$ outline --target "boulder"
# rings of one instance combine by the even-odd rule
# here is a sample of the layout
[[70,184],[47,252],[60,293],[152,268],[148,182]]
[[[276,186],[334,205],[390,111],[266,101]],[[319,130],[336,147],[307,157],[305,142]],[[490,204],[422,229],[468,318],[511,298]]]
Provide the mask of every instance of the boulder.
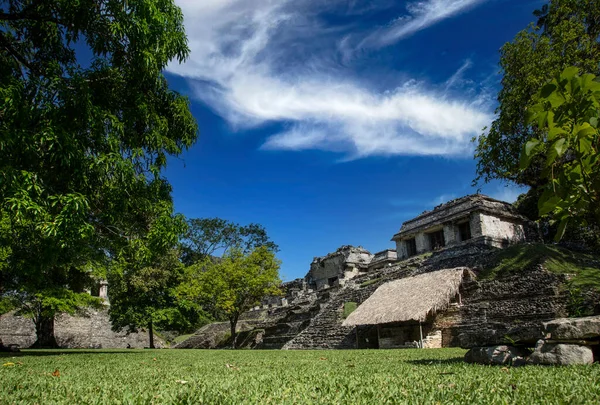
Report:
[[540,323],[536,323],[532,324],[526,324],[512,327],[505,333],[504,340],[507,344],[512,342],[522,344],[529,344],[533,345],[540,339],[544,339],[544,334],[542,326]]
[[544,331],[547,335],[546,337],[553,340],[573,340],[596,339],[600,339],[600,316],[589,316],[591,317],[573,318],[565,318],[552,320],[543,324]]
[[493,365],[521,365],[525,364],[525,358],[529,353],[526,349],[505,345],[497,345],[499,346],[476,347],[469,350],[465,355],[464,362],[471,363]]
[[530,364],[553,365],[570,365],[593,364],[593,351],[588,347],[574,344],[548,343],[542,340],[537,342],[534,352],[529,357],[527,361]]

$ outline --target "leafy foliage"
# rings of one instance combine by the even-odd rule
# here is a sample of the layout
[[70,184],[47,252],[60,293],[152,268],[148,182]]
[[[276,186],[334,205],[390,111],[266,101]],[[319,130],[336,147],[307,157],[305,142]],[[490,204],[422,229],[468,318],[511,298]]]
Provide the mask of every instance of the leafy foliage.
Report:
[[533,123],[543,131],[541,135],[530,140],[523,147],[520,162],[522,170],[526,170],[534,159],[543,161],[541,175],[546,185],[538,203],[540,217],[552,213],[559,224],[555,239],[560,240],[563,236],[569,221],[573,220],[587,223],[586,218],[591,214],[597,223],[600,222],[600,135],[599,125],[600,115],[600,84],[591,73],[578,76],[578,67],[569,67],[541,89],[536,99],[537,103],[529,109],[529,122]]
[[531,25],[526,29],[518,33],[514,40],[501,48],[502,89],[498,95],[497,117],[486,132],[478,138],[475,156],[478,161],[477,180],[503,179],[534,187],[544,184],[540,174],[541,170],[538,164],[544,164],[536,160],[523,171],[519,168],[519,158],[524,145],[532,138],[540,138],[542,130],[528,121],[527,110],[534,103],[535,96],[548,79],[563,71],[566,67],[577,66],[582,71],[596,73],[600,72],[600,0],[551,0],[549,4],[534,14],[538,17],[538,26]]
[[206,258],[217,254],[217,252],[224,254],[230,249],[235,248],[240,249],[242,252],[247,253],[260,246],[264,246],[273,252],[278,252],[278,246],[270,240],[264,227],[254,223],[244,226],[219,218],[204,218],[200,219],[188,219],[188,230],[182,243],[183,247],[182,259],[185,264],[190,265]]
[[[464,349],[448,349],[277,351],[177,350],[145,350],[81,352],[65,351],[58,355],[51,352],[27,351],[24,356],[12,360],[7,353],[0,366],[0,403],[94,404],[98,403],[131,404],[297,404],[437,404],[594,404],[600,396],[600,366],[542,367],[531,366],[508,368],[463,363]],[[58,368],[61,377],[54,377],[50,374]],[[14,366],[1,366],[10,361]]]
[[141,327],[147,327],[150,335],[151,347],[153,343],[153,331],[154,327],[179,328],[185,329],[189,322],[184,313],[179,308],[175,289],[183,278],[183,266],[179,259],[179,252],[172,247],[177,245],[178,237],[185,231],[185,220],[179,215],[172,217],[165,215],[157,217],[161,224],[155,225],[146,237],[135,240],[114,260],[108,273],[110,306],[109,314],[114,330],[126,328],[132,332]]
[[246,254],[238,249],[230,249],[221,260],[214,260],[209,257],[198,263],[187,268],[185,281],[179,286],[178,293],[181,298],[195,301],[202,305],[213,307],[221,312],[229,319],[231,328],[232,344],[235,348],[236,328],[239,315],[257,305],[264,296],[280,294],[279,286],[281,282],[279,275],[280,262],[266,246],[261,246]]
[[0,216],[4,246],[10,253],[2,260],[0,294],[26,294],[32,299],[39,294],[54,294],[41,302],[68,296],[67,290],[77,292],[74,281],[84,275],[88,284],[105,271],[109,259],[114,257],[131,242],[149,233],[160,233],[161,221],[150,222],[144,213],[155,210],[155,206],[170,207],[170,185],[161,175],[169,155],[177,155],[193,144],[197,136],[197,126],[189,110],[188,100],[169,89],[162,72],[171,59],[184,60],[188,52],[181,11],[171,0],[141,0],[119,1],[107,0],[55,1],[8,0],[0,3]]

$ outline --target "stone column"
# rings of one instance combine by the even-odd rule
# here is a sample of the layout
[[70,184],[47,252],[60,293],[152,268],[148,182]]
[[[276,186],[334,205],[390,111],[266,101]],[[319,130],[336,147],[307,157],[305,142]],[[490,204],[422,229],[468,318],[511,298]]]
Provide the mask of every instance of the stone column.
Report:
[[108,282],[105,280],[101,280],[100,282],[99,293],[99,297],[107,301],[108,301],[108,297],[107,293],[108,287]]
[[454,224],[449,222],[450,223],[444,223],[443,226],[445,245],[448,246],[452,245],[456,243],[456,237],[455,226]]
[[415,238],[417,254],[420,254],[431,250],[430,242],[428,236],[423,232],[417,234]]
[[470,214],[470,220],[471,234],[472,238],[483,236],[485,231],[483,222],[482,213],[480,212],[475,212]]
[[403,259],[407,258],[408,254],[407,251],[406,242],[402,240],[396,240],[396,248],[398,259],[402,260]]

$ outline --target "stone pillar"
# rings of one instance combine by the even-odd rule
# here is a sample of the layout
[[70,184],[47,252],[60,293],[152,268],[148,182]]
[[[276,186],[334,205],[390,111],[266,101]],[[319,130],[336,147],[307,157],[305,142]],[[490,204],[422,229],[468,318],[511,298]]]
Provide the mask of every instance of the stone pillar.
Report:
[[405,259],[408,255],[406,246],[406,242],[402,240],[396,240],[396,246],[397,256],[399,260]]
[[482,213],[478,212],[473,212],[475,213],[471,213],[470,218],[471,235],[473,239],[474,238],[479,237],[485,235],[485,231],[483,222]]
[[450,223],[444,223],[443,226],[445,245],[448,246],[452,245],[456,243],[456,235],[455,226],[453,223],[449,222]]
[[99,297],[107,301],[108,301],[108,296],[107,292],[108,288],[108,282],[105,280],[101,280],[100,282],[99,293]]
[[417,254],[420,254],[431,250],[430,242],[428,236],[423,232],[416,234],[415,238]]

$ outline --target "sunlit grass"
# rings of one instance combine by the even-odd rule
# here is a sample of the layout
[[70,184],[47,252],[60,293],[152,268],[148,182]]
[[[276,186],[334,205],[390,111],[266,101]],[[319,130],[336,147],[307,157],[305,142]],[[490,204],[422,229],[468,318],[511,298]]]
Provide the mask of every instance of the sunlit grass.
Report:
[[21,356],[2,355],[0,362],[13,364],[0,367],[0,403],[79,404],[368,404],[396,403],[489,404],[600,404],[600,366],[503,368],[462,363],[463,349],[440,349],[435,350],[276,351],[129,350],[119,351],[27,351]]

